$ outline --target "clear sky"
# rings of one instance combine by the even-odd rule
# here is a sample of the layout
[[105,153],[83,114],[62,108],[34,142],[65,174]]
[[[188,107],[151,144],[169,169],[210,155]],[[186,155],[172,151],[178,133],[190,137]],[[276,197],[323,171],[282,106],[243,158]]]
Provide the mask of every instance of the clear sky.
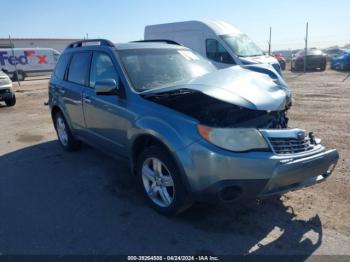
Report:
[[108,38],[114,42],[122,42],[142,39],[145,25],[169,22],[202,19],[224,20],[233,24],[246,33],[262,48],[266,50],[267,46],[269,27],[272,26],[272,43],[273,49],[301,48],[304,44],[305,24],[309,20],[309,40],[310,46],[321,47],[350,43],[350,0],[293,0],[212,0],[174,0],[170,1],[152,0],[36,0],[28,1],[12,0],[1,0],[0,38],[6,38],[10,33],[13,38],[22,37],[54,37],[82,38],[88,32],[89,38],[100,37]]

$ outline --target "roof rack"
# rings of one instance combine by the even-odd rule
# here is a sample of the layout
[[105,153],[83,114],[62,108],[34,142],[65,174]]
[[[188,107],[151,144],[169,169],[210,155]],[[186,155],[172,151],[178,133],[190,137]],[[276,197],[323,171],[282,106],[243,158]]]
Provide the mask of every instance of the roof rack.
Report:
[[[96,45],[105,46],[114,47],[114,45],[111,41],[104,39],[89,39],[85,40],[80,40],[72,43],[67,46],[67,48],[75,48],[85,46],[89,46]],[[92,44],[95,43],[97,44]]]
[[160,42],[169,44],[180,45],[180,46],[182,45],[172,40],[162,39],[152,39],[150,40],[143,40],[133,41],[130,43],[137,43],[152,42]]

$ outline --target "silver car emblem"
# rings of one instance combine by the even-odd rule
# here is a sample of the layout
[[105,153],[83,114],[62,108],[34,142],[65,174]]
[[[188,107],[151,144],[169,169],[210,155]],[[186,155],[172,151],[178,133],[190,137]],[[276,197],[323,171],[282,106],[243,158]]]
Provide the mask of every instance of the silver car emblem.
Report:
[[298,131],[296,135],[298,140],[304,140],[305,138],[305,133],[303,131],[299,131],[299,133]]

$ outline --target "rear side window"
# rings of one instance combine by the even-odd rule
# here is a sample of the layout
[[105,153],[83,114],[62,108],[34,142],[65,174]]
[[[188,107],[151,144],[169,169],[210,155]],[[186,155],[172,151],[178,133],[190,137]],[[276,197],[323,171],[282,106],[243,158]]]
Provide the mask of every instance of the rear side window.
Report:
[[87,84],[86,83],[87,77],[90,61],[91,54],[86,52],[82,53],[78,53],[74,54],[69,67],[68,77],[68,81],[78,84],[83,85]]
[[65,54],[61,55],[55,68],[54,74],[58,79],[63,80],[64,78],[65,73],[66,69],[69,59],[70,56],[68,54]]
[[119,78],[117,72],[113,64],[112,59],[108,55],[104,53],[96,52],[93,56],[91,67],[90,78],[90,87],[94,88],[95,86],[96,81],[108,79],[114,79],[118,84]]
[[215,39],[207,39],[206,42],[206,53],[208,58],[216,62],[230,64],[236,64],[231,56],[221,44]]

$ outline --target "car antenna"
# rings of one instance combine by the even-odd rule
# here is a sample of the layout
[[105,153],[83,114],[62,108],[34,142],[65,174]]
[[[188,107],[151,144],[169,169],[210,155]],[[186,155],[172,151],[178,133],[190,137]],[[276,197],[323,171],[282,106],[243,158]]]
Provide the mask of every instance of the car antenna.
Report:
[[[14,65],[16,74],[16,77],[19,87],[21,86],[20,83],[18,76],[17,64],[15,61]],[[15,56],[14,53],[14,49],[13,49],[14,47],[12,43],[11,37],[9,34],[9,38],[12,54],[13,58]]]

